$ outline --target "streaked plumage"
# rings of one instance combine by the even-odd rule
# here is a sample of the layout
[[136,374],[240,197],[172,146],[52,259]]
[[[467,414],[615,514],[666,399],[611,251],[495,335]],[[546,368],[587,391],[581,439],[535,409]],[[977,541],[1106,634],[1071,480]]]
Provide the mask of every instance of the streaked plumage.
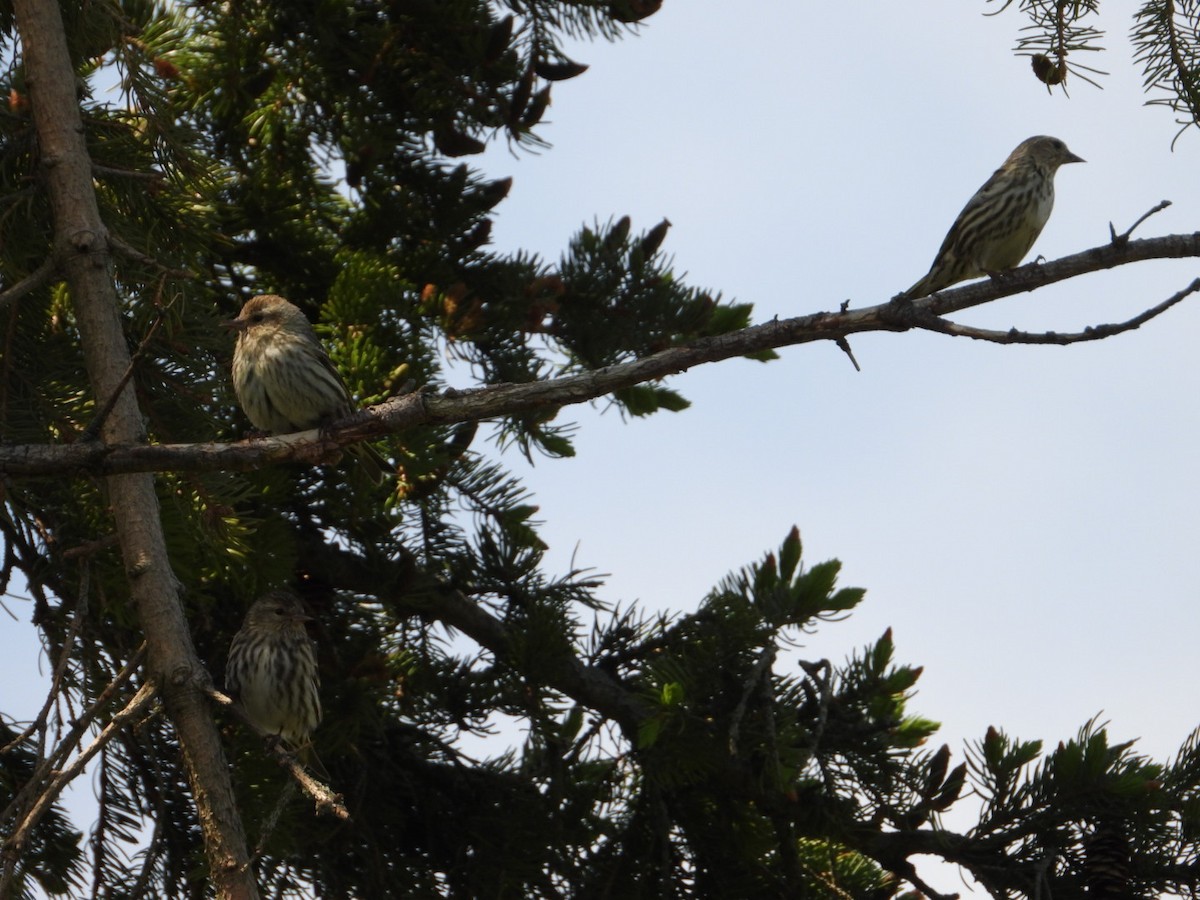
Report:
[[229,693],[240,701],[250,719],[266,732],[279,735],[295,747],[305,747],[320,720],[319,679],[314,648],[303,625],[309,619],[297,597],[289,592],[280,590],[268,593],[253,603],[231,644],[226,669],[225,685]]
[[[246,302],[237,318],[221,324],[238,331],[232,369],[234,388],[241,407],[256,429],[274,434],[288,433],[320,427],[352,414],[354,407],[349,392],[306,317],[299,308],[278,295],[259,295]],[[367,444],[346,448],[358,458],[374,482],[381,483],[387,463]]]
[[1012,268],[1018,265],[1029,251],[1048,220],[1054,201],[1054,175],[1062,164],[1085,161],[1070,152],[1061,140],[1047,136],[1034,136],[1018,145],[1003,164],[973,196],[957,217],[937,254],[928,274],[900,296],[911,298],[925,296],[955,283]]

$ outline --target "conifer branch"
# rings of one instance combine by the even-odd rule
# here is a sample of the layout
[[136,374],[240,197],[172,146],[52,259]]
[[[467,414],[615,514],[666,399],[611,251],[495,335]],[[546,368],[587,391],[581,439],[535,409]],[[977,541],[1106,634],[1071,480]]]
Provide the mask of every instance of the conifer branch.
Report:
[[124,256],[140,264],[156,269],[164,275],[181,279],[190,279],[195,278],[195,273],[185,269],[174,268],[165,266],[154,257],[141,252],[123,240],[115,234],[109,233],[107,237],[110,247]]
[[[88,763],[121,729],[140,716],[145,709],[156,697],[157,691],[151,682],[144,683],[121,711],[116,713],[97,737],[70,765],[58,772],[45,788],[41,790],[31,809],[25,814],[4,843],[4,854],[6,858],[19,856],[23,851],[31,831],[49,810],[65,786],[82,772]],[[0,896],[8,896],[7,885],[0,882]],[[9,875],[10,869],[5,865],[5,876]]]
[[[139,648],[121,670],[82,714],[75,719],[66,735],[58,740],[53,752],[41,760],[28,780],[0,816],[0,824],[26,815],[24,811],[36,803],[31,798],[43,793],[42,785],[54,771],[61,768],[80,742],[99,714],[139,668],[144,658],[145,642]],[[0,755],[14,750],[20,741],[35,731],[45,727],[43,716],[39,716],[39,720],[19,738],[0,749]],[[52,687],[43,714],[47,712],[58,691]]]
[[32,273],[0,292],[0,310],[4,309],[25,295],[49,282],[57,270],[56,260],[51,256],[45,259]]
[[[995,279],[980,281],[915,300],[896,300],[859,309],[848,308],[771,321],[729,333],[703,338],[632,361],[574,375],[521,384],[496,384],[464,391],[407,393],[334,424],[329,428],[237,442],[210,442],[182,445],[81,442],[71,445],[16,445],[0,447],[0,472],[11,477],[56,476],[75,473],[103,475],[158,471],[245,471],[284,461],[320,461],[336,455],[339,447],[423,426],[478,421],[595,400],[623,388],[668,377],[705,363],[818,341],[843,341],[850,334],[876,331],[939,330],[952,334],[965,326],[937,326],[936,318],[1085,274],[1150,259],[1200,257],[1200,232],[1110,243],[1050,262],[1029,264]],[[1139,326],[1179,302],[1194,289],[1190,288],[1118,326],[1100,324],[1073,335],[1004,340],[1008,343],[1066,343],[1107,338]]]
[[[512,662],[514,641],[505,623],[456,589],[421,573],[415,559],[406,555],[387,563],[377,560],[367,561],[352,551],[318,540],[305,542],[304,555],[309,565],[322,572],[332,581],[352,591],[369,592],[386,598],[397,607],[432,616],[466,635],[500,659]],[[552,665],[547,661],[549,673],[544,680],[548,685],[618,723],[627,735],[636,736],[638,725],[651,713],[641,698],[632,694],[610,673],[596,666],[589,666],[574,654],[561,657]]]
[[81,441],[92,441],[98,437],[105,422],[112,411],[118,399],[134,373],[137,363],[145,354],[153,337],[162,323],[164,311],[160,309],[149,329],[136,350],[130,358],[126,369],[116,387],[107,399],[99,412],[85,429],[80,438]]
[[[84,566],[81,572],[81,581],[75,606],[66,630],[66,634],[59,649],[58,658],[55,663],[47,698],[38,714],[30,725],[6,745],[0,748],[0,756],[14,749],[34,733],[45,728],[52,708],[62,688],[62,683],[75,641],[79,633],[87,607],[89,570]],[[106,690],[101,698],[106,699],[110,692]],[[0,820],[6,818],[0,815]]]

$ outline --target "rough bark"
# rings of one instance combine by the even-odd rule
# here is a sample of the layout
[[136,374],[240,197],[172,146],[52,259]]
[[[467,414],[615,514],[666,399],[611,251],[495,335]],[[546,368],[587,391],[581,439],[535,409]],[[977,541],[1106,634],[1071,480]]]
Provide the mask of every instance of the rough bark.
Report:
[[726,334],[698,339],[639,359],[587,372],[523,384],[495,384],[464,391],[419,392],[397,397],[325,429],[247,441],[167,445],[107,441],[59,445],[0,445],[0,473],[14,477],[61,476],[65,474],[109,475],[153,471],[246,471],[285,461],[316,463],[337,460],[339,446],[419,427],[477,421],[590,401],[624,388],[669,377],[699,365],[780,348],[825,340],[844,346],[849,336],[875,331],[901,332],[918,329],[1003,343],[1064,345],[1108,338],[1133,330],[1162,314],[1200,289],[1200,279],[1121,324],[1093,323],[1074,333],[992,332],[947,321],[943,316],[1084,274],[1151,259],[1200,257],[1200,232],[1133,241],[1118,235],[1108,244],[1050,262],[1025,266],[994,280],[982,280],[916,300],[821,312],[787,319],[776,319]]
[[[69,286],[97,410],[117,391],[121,391],[99,434],[103,444],[136,444],[145,441],[141,417],[132,388],[120,385],[130,362],[114,284],[109,275],[109,241],[99,214],[81,116],[75,96],[75,80],[57,0],[16,0],[14,7],[22,46],[41,160],[41,171],[54,215],[56,261]],[[230,773],[203,687],[208,677],[193,647],[164,542],[152,474],[110,475],[106,485],[131,591],[147,640],[147,677],[158,686],[181,743],[205,841],[212,881],[220,896],[240,900],[259,896],[247,855],[242,825],[235,805]]]

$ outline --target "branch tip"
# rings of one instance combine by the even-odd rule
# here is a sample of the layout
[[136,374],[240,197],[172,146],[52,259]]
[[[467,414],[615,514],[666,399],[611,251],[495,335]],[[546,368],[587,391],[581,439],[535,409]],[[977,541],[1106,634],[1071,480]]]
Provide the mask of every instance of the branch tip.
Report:
[[1115,245],[1118,244],[1124,244],[1128,242],[1134,230],[1141,224],[1152,216],[1172,205],[1172,202],[1164,199],[1141,216],[1121,235],[1117,235],[1111,221],[1109,224],[1111,243]]
[[847,339],[843,336],[836,339],[836,344],[849,358],[856,372],[862,372],[861,368],[856,359]]

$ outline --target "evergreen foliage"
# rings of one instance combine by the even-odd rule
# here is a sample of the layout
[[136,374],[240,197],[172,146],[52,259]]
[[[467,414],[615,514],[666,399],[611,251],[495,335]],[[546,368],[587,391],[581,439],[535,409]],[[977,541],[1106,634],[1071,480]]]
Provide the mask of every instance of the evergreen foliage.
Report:
[[[760,561],[724,579],[692,614],[657,618],[600,603],[588,573],[546,574],[533,497],[479,445],[476,426],[412,429],[379,443],[398,477],[379,493],[345,467],[274,466],[247,473],[168,473],[157,479],[162,525],[197,650],[219,685],[230,640],[252,598],[281,585],[297,589],[314,615],[326,713],[315,747],[352,820],[320,818],[287,790],[286,776],[238,721],[218,711],[262,891],[273,896],[887,897],[921,881],[909,858],[930,853],[963,865],[998,896],[1144,896],[1196,887],[1200,841],[1200,743],[1194,737],[1171,764],[1150,763],[1094,722],[1052,752],[992,730],[955,766],[949,748],[927,749],[938,726],[907,708],[921,668],[896,662],[890,632],[844,661],[796,661],[795,638],[851,613],[864,592],[837,586],[838,562],[805,565],[797,530]],[[247,430],[228,385],[229,339],[217,326],[254,293],[279,292],[306,310],[360,403],[377,403],[413,385],[445,388],[447,353],[482,386],[588,371],[750,324],[750,308],[681,281],[662,250],[668,221],[635,234],[627,217],[582,228],[557,261],[488,251],[489,214],[512,188],[459,162],[499,139],[520,150],[545,146],[538,129],[556,83],[584,72],[560,47],[564,36],[618,38],[659,8],[652,0],[509,0],[502,9],[481,0],[96,1],[62,5],[102,215],[110,231],[122,323],[136,362],[131,374],[151,442],[234,440]],[[88,846],[56,802],[19,845],[14,831],[49,776],[36,736],[104,722],[138,693],[141,632],[101,480],[77,477],[4,483],[2,586],[21,575],[35,599],[35,619],[56,666],[56,702],[30,730],[0,722],[0,825],[4,886],[13,895],[200,897],[210,894],[201,826],[172,724],[157,706],[122,728],[94,764],[100,812]],[[64,283],[49,278],[5,305],[0,414],[7,443],[44,444],[84,441],[107,398],[91,395],[72,300]],[[12,8],[0,2],[0,93],[0,258],[5,288],[38,275],[55,249]],[[571,427],[542,411],[498,422],[493,434],[528,455],[569,456]],[[641,384],[611,398],[629,416],[685,409],[686,398],[658,384]],[[983,799],[978,825],[965,835],[943,829],[941,815],[973,790]],[[470,750],[504,723],[519,723],[525,742],[480,759]],[[1146,59],[1158,83],[1170,80],[1145,6]],[[1177,68],[1181,110],[1192,88]],[[98,90],[116,78],[123,103]]]

